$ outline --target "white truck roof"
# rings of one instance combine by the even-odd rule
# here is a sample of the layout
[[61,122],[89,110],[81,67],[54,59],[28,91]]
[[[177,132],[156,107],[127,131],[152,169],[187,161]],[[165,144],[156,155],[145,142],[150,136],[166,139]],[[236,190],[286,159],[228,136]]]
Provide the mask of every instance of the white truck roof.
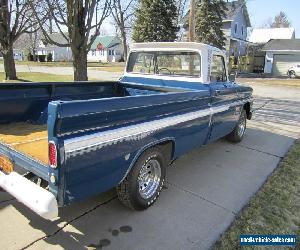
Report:
[[[206,44],[193,42],[150,42],[148,43],[134,43],[131,48],[130,52],[136,52],[147,51],[151,52],[156,51],[185,51],[189,50],[194,51],[198,51],[201,55],[201,76],[198,78],[182,77],[178,77],[154,75],[146,75],[134,74],[130,73],[125,70],[124,76],[137,77],[149,78],[166,79],[181,81],[195,82],[210,83],[210,71],[211,65],[212,55],[221,55],[226,59],[226,52],[222,50],[212,46]],[[226,72],[227,70],[227,64],[226,66]]]
[[160,50],[169,50],[167,49],[175,50],[173,49],[180,50],[190,49],[195,50],[212,50],[217,51],[221,53],[223,53],[223,51],[217,48],[203,43],[189,42],[149,42],[147,43],[133,43],[131,50],[155,50],[153,51]]

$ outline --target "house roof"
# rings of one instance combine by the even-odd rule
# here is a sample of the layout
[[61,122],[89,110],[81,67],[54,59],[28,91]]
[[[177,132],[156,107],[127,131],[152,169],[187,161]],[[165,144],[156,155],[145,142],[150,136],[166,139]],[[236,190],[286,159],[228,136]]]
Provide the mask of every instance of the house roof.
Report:
[[300,53],[300,39],[274,39],[272,40],[271,40],[267,43],[266,43],[262,49],[264,51],[299,51]]
[[[69,42],[65,37],[69,38],[68,37],[68,33],[63,33],[62,35],[59,31],[59,33],[55,33],[49,34],[50,39],[51,39],[55,42],[61,44],[68,44]],[[48,45],[49,47],[54,46],[56,47],[56,45],[48,44],[46,43],[45,39],[42,39],[45,45]]]
[[249,41],[253,43],[267,43],[269,40],[274,39],[294,39],[295,37],[295,29],[293,28],[265,28],[263,29],[253,29],[253,30],[249,38]]
[[251,23],[249,15],[247,8],[246,2],[243,0],[238,0],[236,1],[228,2],[224,3],[226,4],[227,11],[226,9],[226,15],[224,19],[224,21],[229,20],[227,21],[232,21],[242,8],[243,8],[243,12],[245,16],[247,27],[251,27]]
[[120,44],[120,39],[116,36],[100,36],[96,38],[91,47],[92,51],[93,50],[97,49],[97,47],[100,43],[102,45],[104,49],[106,48],[110,48]]

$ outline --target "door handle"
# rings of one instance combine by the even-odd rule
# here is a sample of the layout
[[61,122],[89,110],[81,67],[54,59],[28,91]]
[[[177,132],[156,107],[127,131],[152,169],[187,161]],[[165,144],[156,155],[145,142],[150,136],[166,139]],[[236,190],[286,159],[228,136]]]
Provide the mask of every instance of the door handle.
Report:
[[219,90],[215,90],[215,94],[216,96],[220,94],[222,92]]

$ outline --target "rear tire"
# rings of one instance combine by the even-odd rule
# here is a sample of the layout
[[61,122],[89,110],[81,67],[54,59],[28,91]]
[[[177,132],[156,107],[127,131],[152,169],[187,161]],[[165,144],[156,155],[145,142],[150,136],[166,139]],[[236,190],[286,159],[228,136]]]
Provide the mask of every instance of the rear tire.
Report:
[[160,194],[165,181],[166,173],[166,161],[162,153],[158,147],[154,147],[144,152],[139,158],[136,162],[127,176],[117,188],[117,194],[120,201],[126,206],[134,210],[142,210],[146,209],[155,203]]
[[246,128],[247,120],[247,114],[245,109],[243,109],[240,116],[239,120],[236,126],[232,132],[226,136],[226,139],[231,142],[236,143],[241,142],[244,136]]

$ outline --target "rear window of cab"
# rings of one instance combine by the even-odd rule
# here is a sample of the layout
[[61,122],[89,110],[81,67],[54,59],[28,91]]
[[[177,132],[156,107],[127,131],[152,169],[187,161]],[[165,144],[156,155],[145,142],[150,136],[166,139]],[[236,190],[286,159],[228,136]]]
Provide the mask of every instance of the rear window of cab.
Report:
[[133,52],[131,53],[128,61],[127,70],[128,73],[136,74],[149,75],[158,75],[178,77],[192,77],[196,78],[201,76],[201,58],[200,54],[196,52],[184,51],[172,51],[146,52],[140,51],[142,52]]

